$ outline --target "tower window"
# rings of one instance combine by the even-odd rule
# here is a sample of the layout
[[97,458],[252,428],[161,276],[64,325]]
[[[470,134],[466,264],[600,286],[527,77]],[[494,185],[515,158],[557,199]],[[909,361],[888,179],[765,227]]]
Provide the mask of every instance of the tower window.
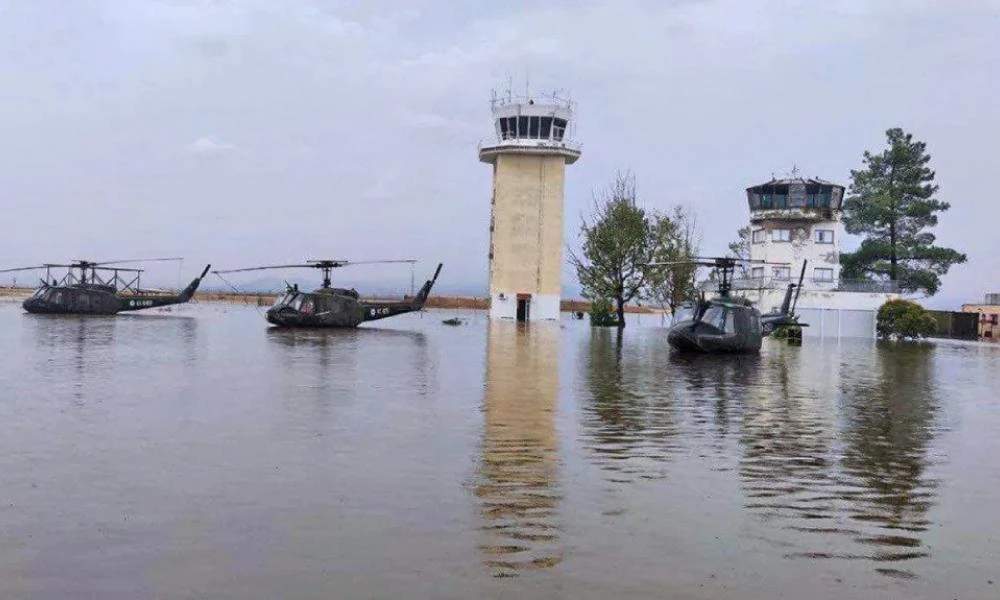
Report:
[[790,233],[791,233],[789,229],[773,229],[772,232],[772,242],[790,242]]
[[539,137],[546,140],[550,139],[552,128],[552,117],[540,117],[540,132]]
[[535,139],[539,139],[539,117],[531,116],[533,117],[529,117],[529,133],[528,137]]
[[521,116],[523,117],[517,117],[517,133],[516,137],[522,139],[528,137],[529,123],[528,125],[529,117]]
[[764,276],[764,267],[753,267],[751,270],[751,274],[752,278],[757,279],[762,279]]
[[766,233],[764,229],[757,229],[752,232],[752,243],[764,243],[765,239],[765,235]]
[[834,240],[834,234],[833,230],[819,229],[814,231],[814,238],[816,243],[828,244],[832,244]]
[[814,268],[814,280],[820,282],[833,282],[833,268]]
[[567,125],[567,121],[564,119],[555,118],[553,121],[553,135],[552,137],[554,141],[562,141],[564,136]]

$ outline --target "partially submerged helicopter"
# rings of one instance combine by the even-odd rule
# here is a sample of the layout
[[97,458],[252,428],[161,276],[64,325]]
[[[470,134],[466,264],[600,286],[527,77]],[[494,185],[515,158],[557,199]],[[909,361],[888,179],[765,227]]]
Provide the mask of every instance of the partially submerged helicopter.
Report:
[[[763,337],[771,334],[777,326],[802,327],[809,325],[798,322],[793,316],[806,267],[804,260],[798,284],[789,282],[782,305],[778,311],[762,314],[744,297],[731,296],[733,270],[737,262],[765,263],[765,261],[754,261],[725,257],[696,258],[678,263],[649,263],[653,265],[676,264],[707,266],[716,269],[720,275],[717,296],[706,301],[703,294],[693,302],[693,306],[681,309],[676,313],[668,334],[668,342],[673,349],[682,352],[722,353],[751,353],[760,351]],[[791,295],[794,289],[795,293],[794,302]]]
[[[3,273],[46,269],[46,276],[31,296],[23,301],[22,306],[28,313],[49,314],[111,315],[124,311],[133,311],[188,302],[209,270],[210,265],[179,294],[172,294],[154,290],[143,290],[139,283],[142,270],[108,265],[157,261],[176,261],[180,258],[156,258],[95,262],[78,259],[68,264],[45,264],[37,266],[0,270]],[[66,268],[68,273],[61,279],[51,278],[51,268]],[[111,272],[110,277],[102,278],[99,272]],[[124,272],[130,279],[121,276]]]
[[387,260],[365,261],[331,260],[312,260],[302,264],[276,265],[217,271],[212,272],[218,274],[272,269],[295,268],[319,268],[323,274],[322,286],[310,292],[299,291],[298,285],[286,285],[286,290],[266,312],[266,318],[269,323],[283,327],[334,328],[355,328],[363,322],[377,320],[419,310],[423,307],[443,265],[439,263],[433,277],[426,281],[415,296],[401,301],[361,300],[357,290],[331,287],[331,270],[350,265],[384,263],[414,263],[414,260]]

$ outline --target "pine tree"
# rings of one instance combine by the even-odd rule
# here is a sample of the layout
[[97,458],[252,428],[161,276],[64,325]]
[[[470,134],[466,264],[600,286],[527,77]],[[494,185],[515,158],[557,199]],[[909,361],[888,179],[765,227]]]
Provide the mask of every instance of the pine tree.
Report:
[[858,251],[840,255],[844,277],[887,279],[896,283],[900,293],[924,291],[929,297],[940,289],[940,276],[946,274],[952,265],[966,262],[966,255],[952,249],[935,246],[935,235],[926,230],[938,224],[938,213],[948,210],[951,205],[934,198],[939,188],[933,182],[936,174],[927,166],[930,160],[924,142],[914,141],[912,135],[898,128],[886,130],[888,146],[882,153],[873,155],[866,150],[863,155],[865,169],[851,171],[852,183],[843,205],[844,224],[848,233],[865,235]]

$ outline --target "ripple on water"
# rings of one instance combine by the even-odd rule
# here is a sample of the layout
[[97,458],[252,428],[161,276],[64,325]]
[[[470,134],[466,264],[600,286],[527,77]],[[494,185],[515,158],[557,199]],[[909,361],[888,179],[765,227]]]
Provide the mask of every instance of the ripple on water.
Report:
[[[792,559],[866,560],[876,564],[891,562],[905,563],[931,555],[920,535],[929,525],[927,514],[934,501],[935,483],[923,475],[929,464],[926,447],[934,432],[935,396],[929,390],[927,352],[877,348],[874,355],[840,363],[840,389],[836,397],[839,413],[829,410],[820,394],[796,394],[792,384],[779,378],[775,383],[785,388],[747,409],[743,425],[744,456],[740,461],[746,508],[776,522],[784,522],[783,529],[807,536],[793,538],[798,546],[814,544],[833,549],[792,551],[783,556]],[[917,578],[914,570],[878,567],[874,571],[895,578]],[[864,368],[864,360],[874,361],[876,369]]]

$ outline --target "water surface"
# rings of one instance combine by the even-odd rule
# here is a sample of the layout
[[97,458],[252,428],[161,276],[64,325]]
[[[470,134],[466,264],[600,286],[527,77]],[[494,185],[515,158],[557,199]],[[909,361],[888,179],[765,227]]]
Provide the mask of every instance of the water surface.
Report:
[[[0,306],[0,597],[7,598],[472,598],[985,598],[1000,598],[1000,398],[995,389],[1000,347],[974,344],[888,345],[866,340],[806,340],[802,348],[766,341],[760,356],[687,358],[670,355],[658,316],[633,321],[622,337],[567,318],[558,324],[490,324],[480,312],[431,311],[398,317],[348,331],[288,332],[268,328],[257,306],[194,303],[166,311],[89,318],[28,316],[12,301]],[[468,319],[463,326],[447,327],[440,321],[457,313]]]

